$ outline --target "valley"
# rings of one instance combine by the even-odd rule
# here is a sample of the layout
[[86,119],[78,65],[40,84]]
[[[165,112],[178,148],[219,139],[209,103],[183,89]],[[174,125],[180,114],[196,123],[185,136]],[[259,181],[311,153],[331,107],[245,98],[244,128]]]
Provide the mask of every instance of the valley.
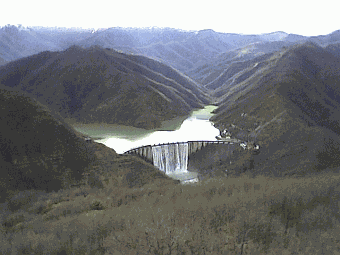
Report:
[[[168,28],[110,28],[97,30],[14,26],[8,25],[0,28],[0,163],[1,167],[0,194],[0,254],[271,254],[293,254],[298,250],[306,253],[317,246],[325,253],[336,254],[340,252],[338,228],[340,224],[339,212],[340,126],[340,75],[340,30],[321,36],[305,36],[280,32],[250,35],[216,32],[211,29],[192,31]],[[162,144],[148,149],[154,160],[149,162],[136,154],[123,154],[135,147]],[[196,145],[193,141],[232,141],[227,146],[222,144]],[[184,181],[195,178],[200,182],[190,183]],[[191,154],[193,145],[201,148]]]

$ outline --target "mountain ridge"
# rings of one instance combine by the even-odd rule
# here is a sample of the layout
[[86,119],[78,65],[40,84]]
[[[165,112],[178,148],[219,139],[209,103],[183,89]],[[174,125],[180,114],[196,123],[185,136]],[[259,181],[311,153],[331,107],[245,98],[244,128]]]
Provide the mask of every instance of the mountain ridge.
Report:
[[[278,176],[281,170],[288,174],[301,174],[306,170],[302,165],[308,161],[308,171],[320,171],[328,167],[336,167],[340,165],[338,149],[340,145],[339,135],[340,121],[338,113],[340,91],[336,78],[340,72],[340,59],[329,53],[323,48],[310,42],[301,45],[293,46],[273,56],[265,66],[263,71],[243,81],[239,84],[234,84],[226,96],[221,101],[215,115],[211,119],[217,126],[221,125],[240,138],[254,140],[262,147],[260,155],[251,157],[252,167],[248,168],[256,172],[266,171]],[[298,162],[299,157],[302,163]],[[290,157],[292,161],[287,161]]]
[[[196,68],[208,61],[212,61],[218,55],[228,51],[243,47],[251,43],[264,42],[286,42],[295,43],[309,40],[318,43],[324,47],[331,43],[340,42],[339,32],[335,31],[327,35],[313,36],[312,37],[290,34],[280,31],[255,35],[247,35],[232,33],[223,33],[208,29],[196,31],[187,31],[178,29],[166,28],[151,28],[147,29],[114,27],[103,29],[57,28],[31,27],[24,28],[10,25],[0,28],[0,44],[3,50],[0,54],[6,61],[10,61],[44,51],[62,51],[75,44],[85,47],[89,47],[94,45],[98,45],[104,48],[110,48],[128,53],[141,54],[154,59],[160,60],[165,63],[182,72],[187,72],[191,69]],[[14,38],[20,38],[15,44]],[[9,39],[13,43],[8,43]]]
[[[161,121],[181,115],[186,115],[193,109],[202,107],[209,102],[209,95],[204,91],[193,81],[187,77],[183,76],[175,70],[153,60],[149,60],[144,57],[132,56],[95,46],[85,49],[78,46],[73,46],[61,52],[43,52],[39,54],[12,62],[0,68],[0,80],[4,85],[17,88],[30,93],[47,104],[54,109],[58,109],[63,117],[76,119],[83,122],[100,122],[124,124],[147,128],[159,127]],[[156,97],[161,110],[158,110],[156,105],[152,103],[152,97]],[[118,112],[121,110],[120,104],[127,107],[124,111],[125,116]],[[119,102],[117,96],[121,93],[125,94],[124,103],[122,96]],[[151,97],[145,98],[143,91]],[[107,99],[111,106],[103,103]],[[163,100],[165,94],[168,100]],[[110,96],[116,100],[109,100]],[[144,100],[138,100],[139,96]],[[153,105],[150,109],[148,104]]]

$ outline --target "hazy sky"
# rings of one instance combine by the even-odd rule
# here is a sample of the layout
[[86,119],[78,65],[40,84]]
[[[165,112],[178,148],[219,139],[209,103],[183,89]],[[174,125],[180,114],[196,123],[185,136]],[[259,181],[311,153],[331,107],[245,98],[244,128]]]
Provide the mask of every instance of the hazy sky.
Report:
[[56,1],[36,0],[13,1],[1,3],[2,12],[0,18],[0,26],[10,24],[14,25],[21,24],[25,26],[47,26],[92,28],[123,27],[164,27],[179,28],[185,30],[191,30],[212,29],[218,32],[250,34],[256,34],[280,31],[308,36],[326,34],[340,29],[338,10],[335,0],[325,0],[316,2],[296,0],[277,1],[269,0],[225,0],[221,1],[211,0],[206,1],[178,0],[136,0],[86,1],[60,0]]

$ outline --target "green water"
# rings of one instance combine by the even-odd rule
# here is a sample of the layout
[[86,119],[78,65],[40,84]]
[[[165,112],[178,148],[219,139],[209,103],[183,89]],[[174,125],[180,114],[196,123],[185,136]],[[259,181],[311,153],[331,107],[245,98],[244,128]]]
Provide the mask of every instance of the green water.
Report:
[[113,124],[87,124],[73,123],[72,126],[78,131],[93,138],[98,142],[102,143],[109,147],[114,149],[118,153],[122,153],[132,148],[133,148],[145,145],[150,145],[162,143],[201,140],[215,140],[215,136],[219,134],[219,132],[212,124],[209,120],[213,115],[211,112],[218,107],[217,106],[209,105],[201,109],[195,110],[189,115],[162,122],[161,127],[157,129],[147,130],[140,128],[126,126]]
[[219,107],[217,106],[212,105],[208,105],[201,109],[193,111],[190,117],[196,117],[197,119],[208,120],[214,115],[212,112],[213,111]]

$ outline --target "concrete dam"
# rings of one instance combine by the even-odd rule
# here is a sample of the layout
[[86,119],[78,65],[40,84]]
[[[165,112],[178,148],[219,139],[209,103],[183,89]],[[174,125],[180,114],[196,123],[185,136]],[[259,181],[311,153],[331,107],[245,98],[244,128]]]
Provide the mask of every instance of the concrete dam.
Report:
[[153,145],[149,145],[136,148],[130,150],[125,152],[124,154],[133,154],[138,156],[142,158],[146,161],[151,163],[162,171],[168,174],[173,173],[179,173],[187,171],[188,164],[188,160],[191,154],[193,154],[212,144],[217,145],[226,145],[239,144],[239,141],[232,139],[228,141],[193,141],[170,143],[161,144]]

